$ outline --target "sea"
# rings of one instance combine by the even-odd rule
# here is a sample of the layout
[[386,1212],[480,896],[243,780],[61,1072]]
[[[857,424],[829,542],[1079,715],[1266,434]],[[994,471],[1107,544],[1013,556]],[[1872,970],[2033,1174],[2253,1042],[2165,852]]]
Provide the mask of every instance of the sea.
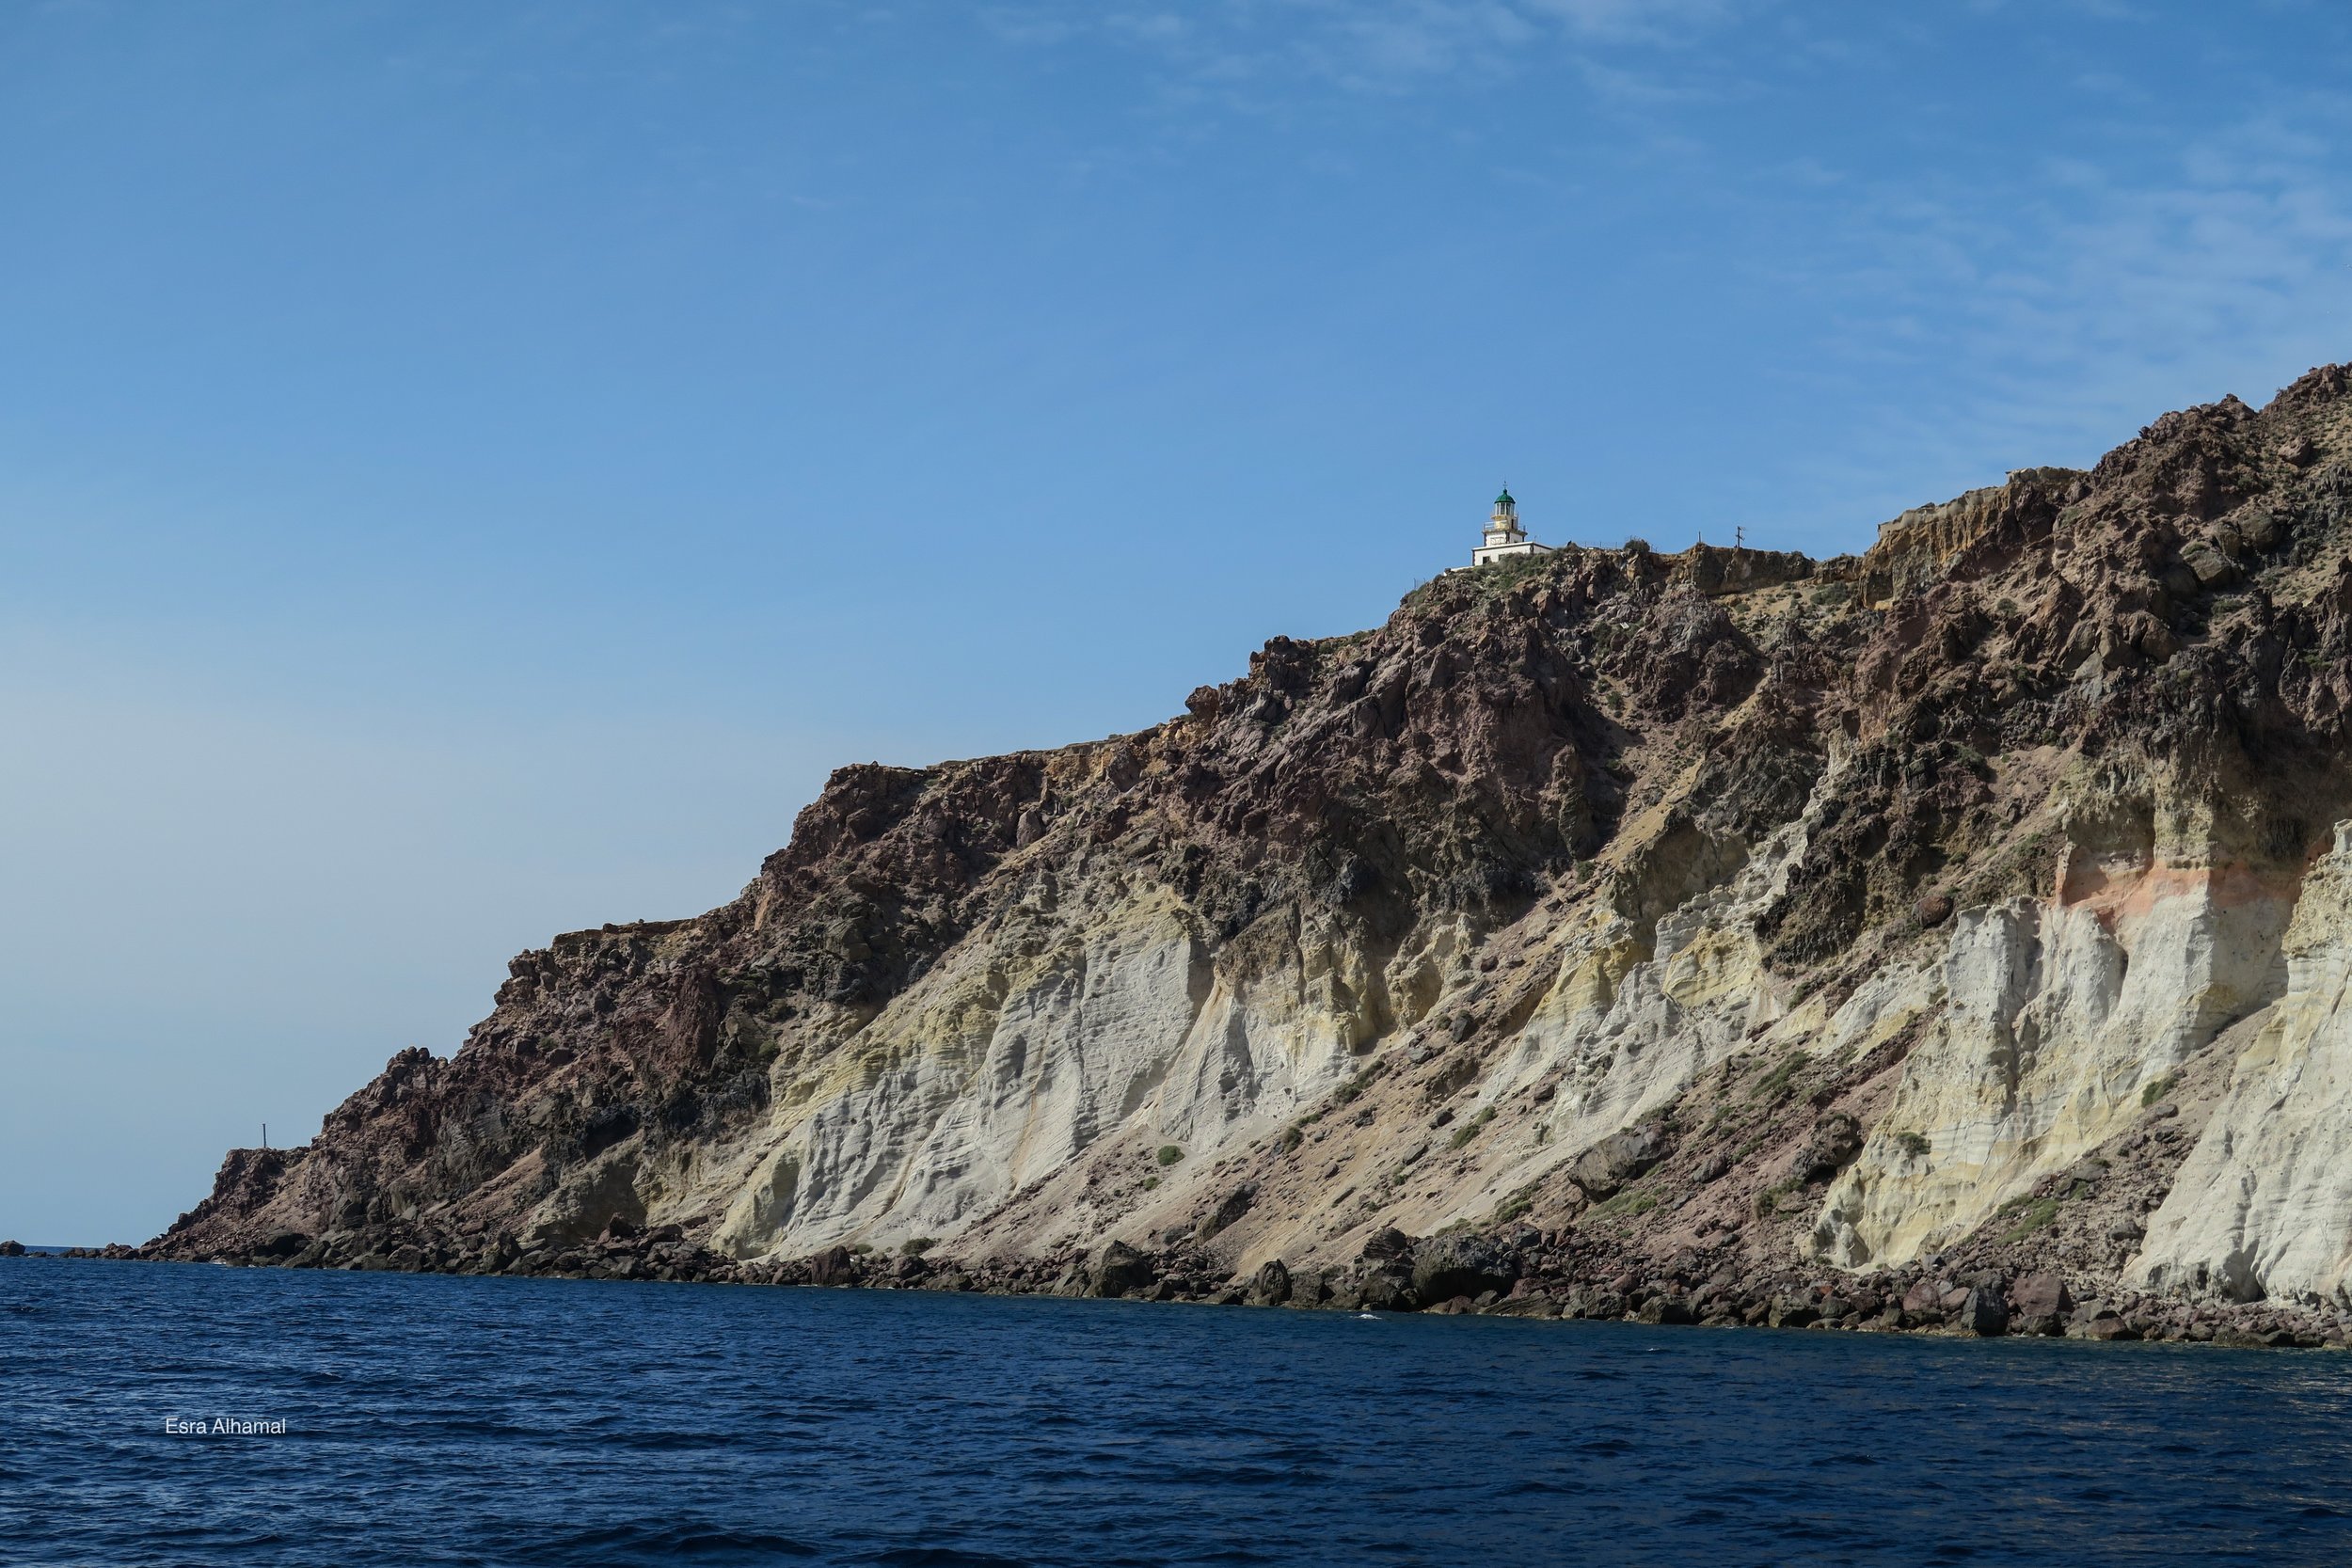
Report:
[[2352,1562],[2352,1355],[2319,1353],[1441,1318],[924,1293],[331,1273],[31,1259],[0,1262],[0,1562],[52,1564],[2168,1564]]

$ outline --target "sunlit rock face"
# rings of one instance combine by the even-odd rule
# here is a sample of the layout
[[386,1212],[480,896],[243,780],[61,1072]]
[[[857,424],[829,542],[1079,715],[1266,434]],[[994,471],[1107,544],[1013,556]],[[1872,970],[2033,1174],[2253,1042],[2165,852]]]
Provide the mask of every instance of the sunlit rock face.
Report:
[[310,1149],[233,1154],[214,1194],[151,1247],[169,1257],[401,1245],[429,1259],[664,1226],[733,1259],[800,1258],[829,1247],[1013,1258],[1190,1233],[1237,1270],[1354,1259],[1371,1237],[1515,1227],[1608,1238],[1637,1267],[1701,1257],[1861,1271],[1973,1246],[2090,1283],[2236,1297],[2341,1292],[2352,1237],[2340,1000],[2352,926],[2339,818],[2352,818],[2352,382],[2329,368],[2257,411],[2233,400],[2166,417],[2087,472],[2041,468],[1895,520],[1866,557],[1573,547],[1437,578],[1374,631],[1312,642],[1278,639],[1150,731],[1061,749],[917,768],[844,768],[737,899],[698,918],[576,932],[516,959],[492,1012],[451,1056],[407,1052],[332,1115]]
[[2314,865],[2283,939],[2284,995],[2262,1013],[2244,1049],[2232,1060],[2219,1103],[2149,1227],[2146,1246],[2132,1270],[2136,1280],[2157,1289],[2209,1290],[2243,1301],[2271,1294],[2342,1302],[2352,1259],[2352,1013],[2347,1013],[2346,978],[2352,976],[2352,824],[2340,824],[2330,851]]

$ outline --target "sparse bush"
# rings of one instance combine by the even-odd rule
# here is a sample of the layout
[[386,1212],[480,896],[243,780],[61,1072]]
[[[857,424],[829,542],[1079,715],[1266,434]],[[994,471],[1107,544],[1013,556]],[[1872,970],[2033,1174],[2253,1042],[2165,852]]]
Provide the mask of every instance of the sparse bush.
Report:
[[2020,1222],[2000,1238],[2003,1243],[2012,1243],[2023,1239],[2053,1223],[2059,1208],[2059,1201],[2055,1197],[2047,1197],[2028,1202]]
[[1659,1199],[1654,1193],[1637,1189],[1629,1189],[1594,1207],[1590,1212],[1590,1217],[1598,1218],[1640,1215],[1658,1207]]
[[1792,1052],[1758,1083],[1751,1094],[1751,1098],[1773,1101],[1786,1098],[1790,1091],[1795,1078],[1812,1062],[1809,1054],[1801,1049]]
[[1478,1113],[1471,1120],[1456,1130],[1451,1140],[1450,1148],[1459,1148],[1468,1143],[1486,1125],[1494,1119],[1496,1113],[1495,1107],[1488,1106]]
[[1161,1178],[1156,1174],[1146,1177],[1141,1185],[1143,1191],[1152,1191],[1161,1184]]
[[1378,1077],[1384,1069],[1382,1064],[1375,1063],[1342,1084],[1333,1091],[1332,1098],[1336,1104],[1345,1104],[1359,1097]]
[[1900,1133],[1896,1140],[1899,1146],[1907,1156],[1915,1159],[1926,1157],[1931,1147],[1930,1139],[1923,1133],[1915,1131]]
[[1295,1124],[1286,1129],[1281,1137],[1279,1147],[1284,1153],[1295,1151],[1304,1142],[1304,1133],[1300,1127]]
[[1155,1156],[1157,1163],[1163,1167],[1169,1167],[1184,1159],[1184,1151],[1179,1147],[1172,1144],[1159,1147]]
[[914,1237],[906,1240],[902,1244],[900,1250],[902,1255],[908,1257],[921,1257],[936,1244],[935,1239],[928,1237]]
[[1490,1224],[1500,1226],[1517,1220],[1531,1212],[1534,1206],[1534,1196],[1539,1182],[1531,1182],[1511,1195],[1496,1208],[1490,1219]]
[[2143,1087],[2140,1098],[2142,1108],[2150,1108],[2161,1101],[2174,1087],[2175,1078],[2168,1074],[2152,1081]]
[[1754,1202],[1755,1212],[1759,1219],[1769,1219],[1778,1212],[1778,1201],[1783,1196],[1799,1190],[1803,1186],[1802,1177],[1791,1176],[1758,1192]]

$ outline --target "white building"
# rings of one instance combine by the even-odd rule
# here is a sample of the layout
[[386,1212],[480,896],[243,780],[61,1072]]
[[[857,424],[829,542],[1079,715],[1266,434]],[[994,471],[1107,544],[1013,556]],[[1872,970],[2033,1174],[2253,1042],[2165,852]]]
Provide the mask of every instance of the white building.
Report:
[[1472,551],[1472,568],[1508,558],[1553,554],[1553,548],[1531,540],[1518,522],[1516,502],[1506,488],[1498,497],[1485,529],[1483,545]]

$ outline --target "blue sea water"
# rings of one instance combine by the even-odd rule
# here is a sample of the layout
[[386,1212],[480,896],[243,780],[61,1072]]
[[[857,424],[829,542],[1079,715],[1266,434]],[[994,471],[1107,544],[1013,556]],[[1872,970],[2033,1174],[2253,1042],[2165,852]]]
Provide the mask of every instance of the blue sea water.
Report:
[[[0,1562],[109,1564],[887,1564],[2346,1563],[2352,1556],[2352,1358],[2331,1354],[1670,1328],[899,1293],[339,1274],[28,1259],[0,1263]],[[283,1434],[212,1435],[215,1416],[285,1422]],[[167,1433],[169,1417],[206,1422],[206,1435]]]

